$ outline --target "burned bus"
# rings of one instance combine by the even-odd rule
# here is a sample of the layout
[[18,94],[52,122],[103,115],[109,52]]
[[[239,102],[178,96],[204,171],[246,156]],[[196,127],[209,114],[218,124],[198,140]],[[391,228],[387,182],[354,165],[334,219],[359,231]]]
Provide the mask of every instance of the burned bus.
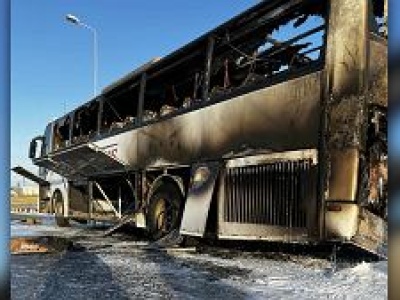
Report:
[[44,134],[33,139],[30,146],[30,155],[35,165],[40,167],[39,175],[29,174],[19,167],[19,171],[40,183],[40,207],[43,212],[54,213],[60,224],[70,219],[103,220],[117,223],[129,219],[135,226],[146,229],[152,239],[158,239],[174,231],[182,235],[217,239],[298,242],[331,242],[350,243],[373,252],[380,252],[386,241],[387,187],[387,56],[386,5],[383,0],[271,0],[263,1],[165,57],[152,60],[108,86],[95,98],[47,125]]

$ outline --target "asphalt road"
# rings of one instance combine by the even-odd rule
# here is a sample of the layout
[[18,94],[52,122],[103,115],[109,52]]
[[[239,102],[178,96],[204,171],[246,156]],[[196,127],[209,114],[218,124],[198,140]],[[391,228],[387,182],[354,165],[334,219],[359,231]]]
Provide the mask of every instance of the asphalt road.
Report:
[[239,252],[226,249],[196,251],[192,248],[184,249],[156,250],[148,247],[148,243],[125,235],[105,238],[98,236],[102,232],[76,228],[64,229],[57,229],[51,226],[23,226],[14,224],[12,230],[14,236],[22,233],[35,235],[39,234],[68,236],[74,239],[76,247],[58,254],[26,255],[16,255],[11,257],[11,289],[12,299],[191,299],[348,299],[387,299],[387,261],[363,262],[343,264],[337,271],[328,259],[314,258],[310,256],[271,256],[258,253]]

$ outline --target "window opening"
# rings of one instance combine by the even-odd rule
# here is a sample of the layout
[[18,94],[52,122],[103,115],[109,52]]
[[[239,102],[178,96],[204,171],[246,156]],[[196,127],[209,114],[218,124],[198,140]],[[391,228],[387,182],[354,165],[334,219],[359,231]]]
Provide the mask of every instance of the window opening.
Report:
[[184,58],[177,62],[173,62],[170,66],[148,75],[144,97],[143,116],[143,121],[145,122],[169,115],[177,111],[188,108],[197,103],[201,102],[201,94],[204,81],[204,72],[206,47],[204,46],[202,51],[198,51]]
[[137,111],[138,107],[139,95],[140,84],[136,82],[126,87],[120,89],[112,94],[109,94],[105,96],[103,104],[102,120],[101,125],[101,133],[109,132],[135,125],[137,122]]
[[55,121],[53,128],[53,140],[54,150],[58,150],[65,147],[69,145],[70,141],[71,118],[68,114],[67,116],[59,120]]
[[309,67],[315,63],[321,62],[323,58],[325,35],[325,5],[318,2],[310,1],[307,5],[293,10],[275,19],[269,19],[263,16],[241,28],[226,31],[216,37],[216,47],[213,59],[211,74],[210,93],[211,97],[230,92],[234,89],[265,80],[284,72],[291,72]]
[[93,101],[77,109],[74,114],[73,124],[72,131],[72,143],[83,142],[81,141],[86,141],[95,136],[97,132],[97,128],[99,105],[99,101]]

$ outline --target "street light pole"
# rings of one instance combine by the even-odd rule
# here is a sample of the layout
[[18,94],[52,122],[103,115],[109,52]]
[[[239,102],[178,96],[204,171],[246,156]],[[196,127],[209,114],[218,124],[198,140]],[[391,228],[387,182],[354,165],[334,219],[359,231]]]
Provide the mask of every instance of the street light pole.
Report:
[[76,25],[81,26],[91,31],[93,35],[93,87],[93,91],[94,97],[96,96],[97,92],[98,62],[98,50],[97,33],[96,29],[82,22],[75,16],[71,14],[67,14],[66,16],[66,20],[71,23]]

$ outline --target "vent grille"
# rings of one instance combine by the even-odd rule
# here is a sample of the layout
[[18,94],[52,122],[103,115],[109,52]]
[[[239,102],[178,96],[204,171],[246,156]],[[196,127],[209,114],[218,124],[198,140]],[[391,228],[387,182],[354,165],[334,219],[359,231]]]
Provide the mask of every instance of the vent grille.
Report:
[[224,212],[224,222],[230,222],[272,225],[287,227],[306,227],[306,214],[304,204],[305,195],[311,192],[312,185],[310,180],[312,161],[308,159],[306,160],[278,162],[260,165],[228,168],[225,178],[224,193],[225,191]]

